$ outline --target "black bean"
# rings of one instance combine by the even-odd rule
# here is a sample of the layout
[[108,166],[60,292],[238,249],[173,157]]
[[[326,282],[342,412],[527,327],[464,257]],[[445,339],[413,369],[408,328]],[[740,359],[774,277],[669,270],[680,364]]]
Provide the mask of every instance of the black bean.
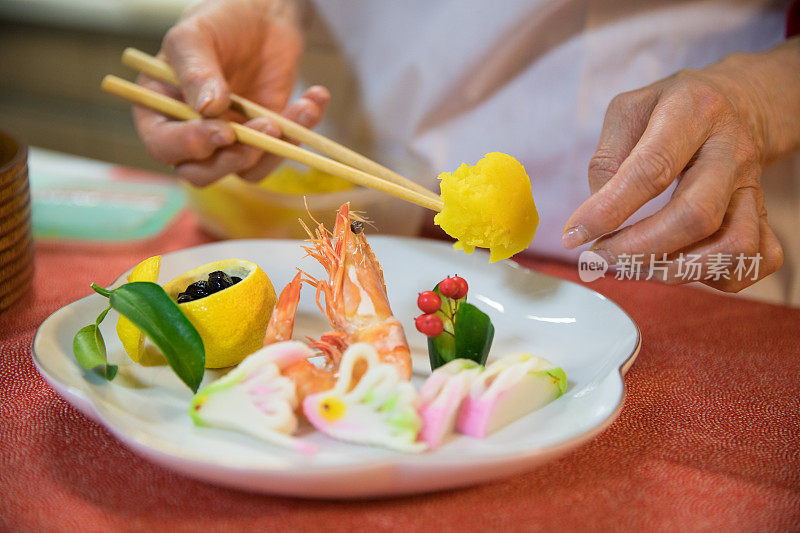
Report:
[[231,286],[225,279],[219,278],[215,278],[208,281],[208,286],[210,293],[215,293]]
[[187,287],[186,292],[195,299],[199,299],[205,297],[211,293],[207,282],[202,280],[201,280],[191,284]]
[[232,284],[235,284],[241,281],[243,279],[240,277],[236,276],[232,276],[231,278]]
[[183,292],[178,295],[177,300],[178,303],[183,303],[193,301],[193,297],[190,295],[184,292]]

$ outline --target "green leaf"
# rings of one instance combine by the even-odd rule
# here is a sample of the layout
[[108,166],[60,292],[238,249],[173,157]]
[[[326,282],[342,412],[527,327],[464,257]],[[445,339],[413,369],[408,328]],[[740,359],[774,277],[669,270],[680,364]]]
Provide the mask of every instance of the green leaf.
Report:
[[204,375],[205,353],[202,339],[194,326],[162,288],[154,282],[132,282],[127,283],[112,291],[109,298],[111,307],[127,318],[143,332],[151,341],[157,345],[176,374],[194,392],[196,393]]
[[442,318],[444,327],[444,333],[434,338],[428,337],[427,341],[429,353],[429,358],[432,370],[434,370],[452,360],[456,357],[455,352],[455,347],[454,328],[450,318],[458,301],[449,298],[442,295],[439,289],[439,282],[431,290],[441,297],[442,304],[441,309],[435,313]]
[[118,366],[114,365],[106,364],[105,367],[105,377],[108,381],[112,381],[116,375],[118,370]]
[[489,317],[474,305],[461,301],[455,316],[455,323],[452,335],[444,333],[434,338],[428,338],[429,359],[433,370],[457,358],[469,359],[484,366],[493,340],[495,329]]
[[[80,366],[85,369],[91,370],[102,366],[104,375],[107,380],[112,380],[116,374],[117,370],[117,365],[107,365],[107,354],[105,344],[97,324],[96,323],[85,326],[78,331],[73,340],[73,353]],[[97,320],[102,320],[99,316]],[[104,316],[103,312],[100,316]]]
[[488,315],[470,303],[464,302],[459,305],[455,321],[455,352],[459,358],[472,360],[482,365],[485,364],[493,339],[495,330]]
[[436,337],[428,337],[427,342],[428,342],[429,358],[432,371],[437,368],[456,358],[455,351],[455,340],[453,336],[447,333],[443,333]]

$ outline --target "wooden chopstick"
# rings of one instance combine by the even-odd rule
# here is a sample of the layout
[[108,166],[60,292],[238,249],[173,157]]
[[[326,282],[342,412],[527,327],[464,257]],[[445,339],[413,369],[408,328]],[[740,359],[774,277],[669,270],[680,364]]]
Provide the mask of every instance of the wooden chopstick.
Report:
[[[242,113],[249,118],[268,117],[278,125],[284,136],[300,142],[350,166],[430,197],[439,202],[439,197],[435,193],[368,158],[314,131],[306,128],[283,116],[236,94],[231,94],[231,107]],[[122,57],[123,64],[152,77],[179,87],[179,82],[171,67],[159,59],[134,48],[126,48]]]
[[[437,212],[443,209],[442,201],[427,196],[325,157],[299,147],[293,144],[262,133],[235,122],[229,122],[234,131],[239,142],[287,158],[332,174],[362,186],[372,188]],[[106,75],[102,82],[102,89],[137,104],[149,107],[167,115],[183,120],[191,120],[203,117],[186,104],[136,84],[112,75]]]

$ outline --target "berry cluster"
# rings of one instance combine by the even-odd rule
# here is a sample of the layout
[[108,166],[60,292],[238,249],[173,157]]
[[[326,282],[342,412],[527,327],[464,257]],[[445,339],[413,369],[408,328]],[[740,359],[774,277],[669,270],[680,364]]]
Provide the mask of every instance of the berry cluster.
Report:
[[440,312],[453,323],[458,306],[458,301],[466,297],[468,286],[467,281],[457,275],[452,277],[447,277],[438,284],[438,292],[447,299],[446,309],[443,309],[443,303],[440,295],[433,291],[426,291],[419,293],[417,304],[420,309],[424,313],[415,319],[415,325],[418,331],[429,337],[436,337],[444,332],[444,322]]
[[229,276],[222,271],[214,271],[209,274],[207,281],[201,280],[193,283],[187,287],[185,291],[180,293],[177,298],[177,303],[184,303],[200,299],[229,287],[241,281],[241,278],[237,276]]

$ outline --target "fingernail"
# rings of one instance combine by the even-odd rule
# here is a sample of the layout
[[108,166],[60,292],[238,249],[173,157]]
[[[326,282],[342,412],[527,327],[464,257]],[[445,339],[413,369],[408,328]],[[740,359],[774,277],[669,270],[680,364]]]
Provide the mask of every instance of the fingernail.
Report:
[[201,112],[212,103],[215,98],[216,94],[216,90],[213,84],[205,84],[201,89],[198,95],[197,102],[197,111]]
[[210,138],[210,140],[214,145],[219,146],[223,146],[228,145],[233,143],[235,139],[235,135],[232,131],[228,130],[216,129],[216,127]]
[[305,127],[311,126],[313,122],[313,113],[308,110],[302,110],[298,116],[298,123]]
[[616,264],[616,258],[614,254],[609,251],[605,249],[592,249],[591,251],[595,253],[605,260],[610,266]]
[[562,245],[567,249],[573,249],[587,242],[589,238],[588,232],[586,230],[582,225],[578,225],[567,230],[562,234]]
[[278,126],[274,123],[270,122],[263,127],[261,131],[266,134],[275,137],[281,137],[282,132]]

